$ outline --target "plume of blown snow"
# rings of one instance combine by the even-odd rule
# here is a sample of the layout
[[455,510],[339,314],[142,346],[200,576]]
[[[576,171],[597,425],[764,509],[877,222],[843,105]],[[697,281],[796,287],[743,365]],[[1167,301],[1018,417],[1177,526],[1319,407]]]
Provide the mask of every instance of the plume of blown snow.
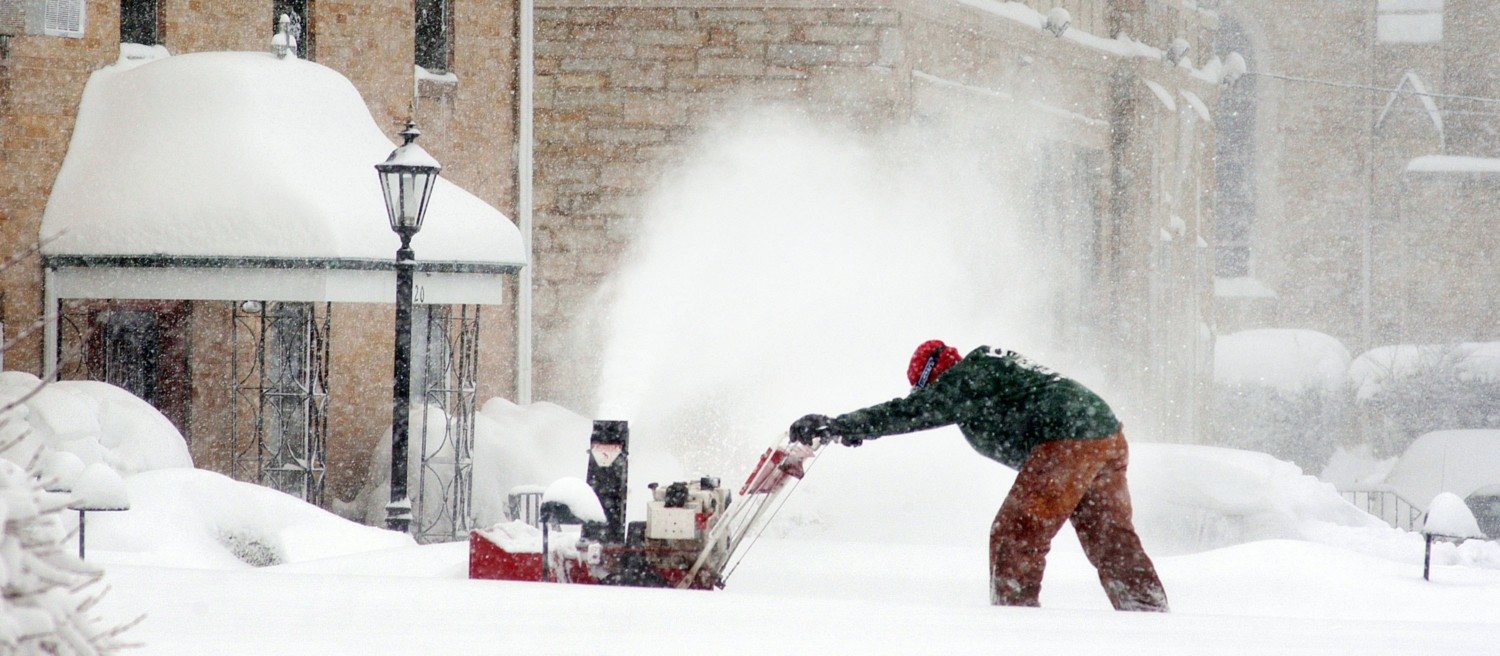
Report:
[[[602,344],[595,416],[632,421],[632,453],[653,449],[671,450],[690,472],[740,475],[794,418],[812,412],[834,414],[905,394],[907,358],[921,340],[942,339],[965,351],[983,344],[1045,352],[1051,281],[1030,208],[1035,128],[1018,121],[919,122],[874,133],[834,124],[785,108],[745,112],[710,127],[647,199],[634,247],[597,301],[604,314],[588,318]],[[672,472],[632,474],[632,482],[670,477]]]

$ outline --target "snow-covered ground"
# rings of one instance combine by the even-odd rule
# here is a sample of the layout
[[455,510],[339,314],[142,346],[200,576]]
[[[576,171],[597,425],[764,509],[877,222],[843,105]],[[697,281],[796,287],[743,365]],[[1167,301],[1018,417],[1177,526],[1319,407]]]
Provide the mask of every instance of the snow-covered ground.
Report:
[[1431,583],[1422,582],[1419,567],[1300,541],[1263,541],[1199,554],[1157,559],[1175,611],[1167,616],[1112,612],[1077,547],[1058,549],[1049,567],[1043,610],[986,606],[983,556],[979,544],[951,547],[765,539],[725,591],[711,593],[463,580],[464,545],[419,547],[277,568],[232,571],[113,565],[105,609],[123,615],[144,610],[147,619],[130,634],[148,646],[143,654],[900,654],[1302,654],[1492,654],[1500,637],[1500,571],[1439,566]]
[[[1436,546],[1432,582],[1421,580],[1422,537],[1385,526],[1339,499],[1332,487],[1264,454],[1207,447],[1134,443],[1131,473],[1138,527],[1163,576],[1175,612],[1167,616],[1113,613],[1069,528],[1058,535],[1038,609],[991,608],[985,585],[987,523],[1014,474],[973,455],[951,429],[824,452],[789,505],[719,593],[467,580],[467,544],[417,546],[406,536],[355,524],[281,493],[187,466],[174,447],[166,459],[126,458],[141,451],[137,439],[175,447],[182,438],[148,419],[158,417],[143,402],[99,385],[61,385],[21,410],[40,448],[121,469],[131,510],[88,515],[88,560],[104,567],[110,588],[100,610],[120,622],[145,614],[126,637],[141,644],[140,654],[367,654],[506,653],[583,654],[841,654],[1092,653],[1172,655],[1212,653],[1487,654],[1500,640],[1500,543],[1479,540]],[[540,438],[564,455],[551,468],[581,475],[585,422],[555,406],[501,406],[487,410],[496,423],[533,429],[516,444],[488,444],[499,458]],[[12,395],[32,380],[11,376],[3,393]],[[114,425],[161,428],[115,432]]]
[[[1135,444],[1134,483],[1139,522],[1170,594],[1174,612],[1167,616],[1114,613],[1069,529],[1063,529],[1051,554],[1040,610],[988,606],[984,519],[1009,482],[1004,473],[971,496],[954,495],[919,518],[899,499],[940,500],[942,486],[915,480],[898,489],[869,488],[860,505],[841,505],[825,484],[843,478],[845,465],[946,456],[943,435],[826,453],[809,475],[800,512],[789,509],[772,536],[758,542],[722,592],[694,592],[467,580],[467,544],[414,546],[402,535],[361,527],[272,491],[188,468],[144,472],[127,479],[135,510],[90,519],[90,559],[105,565],[112,588],[103,610],[122,619],[145,612],[145,620],[130,633],[147,654],[327,654],[530,653],[563,654],[906,654],[1029,653],[1200,654],[1486,654],[1500,641],[1500,544],[1481,541],[1438,545],[1432,582],[1421,580],[1422,537],[1382,526],[1339,500],[1330,487],[1262,454],[1184,445]],[[272,556],[280,564],[256,569],[236,560],[246,555]],[[866,525],[857,528],[828,518],[842,508]]]

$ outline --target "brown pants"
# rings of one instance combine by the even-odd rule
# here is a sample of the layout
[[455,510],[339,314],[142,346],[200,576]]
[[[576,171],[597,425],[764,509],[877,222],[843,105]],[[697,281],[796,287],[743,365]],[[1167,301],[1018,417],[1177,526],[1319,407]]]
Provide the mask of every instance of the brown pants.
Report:
[[1045,559],[1052,540],[1065,520],[1071,520],[1087,557],[1097,570],[1103,588],[1116,610],[1166,611],[1168,607],[1165,591],[1133,527],[1131,504],[1126,482],[1128,451],[1122,432],[1104,439],[1053,441],[1038,446],[1031,452],[995,519],[991,535],[992,602],[997,605],[1038,606]]

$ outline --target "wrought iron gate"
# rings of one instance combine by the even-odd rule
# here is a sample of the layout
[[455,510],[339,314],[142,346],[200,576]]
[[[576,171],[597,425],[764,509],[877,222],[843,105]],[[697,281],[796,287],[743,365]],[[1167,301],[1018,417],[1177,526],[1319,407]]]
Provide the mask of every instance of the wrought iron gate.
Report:
[[330,304],[300,303],[246,301],[234,305],[231,332],[230,382],[234,479],[254,481],[321,506],[326,468]]
[[472,457],[477,396],[476,383],[479,349],[479,305],[419,306],[425,313],[414,326],[416,350],[423,361],[417,363],[419,394],[414,395],[426,406],[413,424],[417,434],[412,444],[420,455],[419,476],[413,498],[413,534],[419,542],[426,543],[465,539],[473,523],[471,507],[472,481]]

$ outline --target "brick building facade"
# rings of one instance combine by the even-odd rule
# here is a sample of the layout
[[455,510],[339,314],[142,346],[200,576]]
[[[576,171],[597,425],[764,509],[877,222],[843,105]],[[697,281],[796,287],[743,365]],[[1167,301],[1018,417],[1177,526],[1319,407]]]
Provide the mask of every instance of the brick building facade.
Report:
[[[1355,352],[1391,343],[1485,341],[1498,339],[1494,290],[1500,285],[1500,271],[1494,267],[1495,158],[1500,155],[1500,76],[1494,52],[1500,51],[1500,5],[1482,0],[1446,0],[1417,2],[1311,3],[1296,2],[1220,3],[1221,35],[1238,34],[1252,73],[1230,93],[1246,95],[1245,135],[1234,148],[1245,159],[1243,203],[1220,208],[1227,225],[1242,225],[1250,260],[1243,271],[1219,271],[1222,276],[1248,275],[1265,284],[1262,298],[1218,298],[1224,329],[1275,326],[1317,329],[1337,337]],[[1470,170],[1416,171],[1410,165],[1424,156],[1470,157]]]
[[[1070,199],[1041,213],[1090,281],[1081,291],[1089,330],[1073,338],[1105,353],[1117,387],[1140,390],[1160,438],[1189,439],[1201,425],[1211,322],[1210,265],[1214,229],[1211,115],[1220,88],[1213,13],[1176,0],[1031,0],[1027,2],[866,0],[831,3],[802,0],[539,0],[536,11],[536,180],[534,250],[537,398],[590,408],[595,361],[571,339],[573,324],[634,238],[640,200],[663,171],[681,159],[708,120],[731,107],[767,101],[795,104],[810,113],[874,130],[967,103],[1047,116],[1061,127],[1050,165],[1069,168],[1068,186],[1051,191]],[[514,217],[517,12],[513,1],[450,0],[448,70],[414,75],[414,0],[251,2],[225,0],[87,1],[81,37],[47,36],[34,27],[34,10],[52,0],[0,0],[11,17],[0,54],[0,155],[6,175],[0,183],[0,234],[8,254],[36,241],[51,184],[65,155],[83,86],[90,72],[119,58],[122,6],[154,8],[157,41],[173,53],[267,49],[275,7],[289,7],[306,19],[308,57],[348,77],[389,136],[411,115],[421,124],[425,146],[444,164],[444,175]],[[348,306],[333,312],[334,360],[362,363],[331,372],[329,386],[344,399],[330,408],[330,423],[342,431],[330,448],[329,491],[348,500],[366,479],[369,453],[385,421],[391,317],[388,306]],[[508,311],[487,313],[479,398],[514,394],[514,320]],[[41,266],[27,264],[4,274],[4,315],[14,327],[42,315]],[[210,438],[219,427],[191,425],[186,430],[199,466],[221,468],[225,457]],[[41,370],[41,340],[31,336],[7,354],[7,368]],[[1045,30],[1044,15],[1058,6],[1069,11],[1073,24],[1059,37]],[[1163,61],[1174,39],[1189,47],[1185,62]],[[224,365],[202,351],[191,363],[205,372]],[[190,391],[195,400],[223,393],[204,384]]]
[[[861,0],[833,5],[805,0],[738,1],[542,0],[537,13],[537,183],[535,261],[539,396],[587,408],[595,372],[588,350],[572,348],[570,328],[630,242],[640,199],[663,169],[680,160],[693,137],[716,113],[768,101],[794,103],[811,114],[874,131],[955,101],[1022,106],[1022,112],[1063,118],[1057,133],[1078,156],[1076,186],[1063,192],[1089,209],[1058,217],[1057,233],[1098,241],[1100,250],[1087,256],[1094,275],[1091,346],[1107,352],[1118,385],[1144,390],[1150,407],[1161,409],[1161,435],[1189,435],[1199,419],[1198,388],[1207,377],[1209,291],[1206,240],[1212,240],[1212,128],[1205,108],[1216,101],[1217,79],[1192,67],[1163,65],[1162,52],[1174,38],[1185,40],[1200,67],[1209,67],[1215,16],[1172,1],[986,3]],[[1063,6],[1074,17],[1072,29],[1060,39],[1043,30],[1043,13]],[[1129,42],[1099,35],[1131,35]]]
[[[363,0],[359,2],[310,1],[277,4],[306,15],[312,59],[341,73],[359,90],[376,121],[392,138],[410,116],[422,122],[424,146],[443,163],[443,175],[497,208],[512,207],[515,184],[513,161],[514,18],[511,4],[470,0],[447,0],[450,17],[448,76],[414,76],[415,19],[412,0]],[[6,23],[0,26],[0,161],[0,244],[7,255],[24,251],[40,239],[39,227],[52,185],[66,154],[83,88],[90,73],[121,58],[122,9],[147,12],[156,27],[150,38],[174,54],[223,50],[268,51],[275,21],[273,3],[232,0],[81,1],[83,31],[78,36],[51,35],[44,19],[54,1],[4,0]],[[342,304],[332,312],[328,423],[330,427],[326,483],[329,499],[350,499],[365,482],[372,449],[389,422],[393,313],[390,305]],[[198,466],[229,473],[232,457],[222,406],[228,403],[227,354],[223,352],[230,309],[220,304],[135,304],[151,312],[188,313],[180,346],[192,385],[170,414],[179,422]],[[513,394],[513,313],[508,305],[482,314],[480,399]],[[42,266],[33,258],[4,272],[3,313],[12,336],[43,313]],[[6,368],[41,372],[44,356],[40,330],[6,352]],[[380,216],[371,216],[370,230],[388,230]]]

